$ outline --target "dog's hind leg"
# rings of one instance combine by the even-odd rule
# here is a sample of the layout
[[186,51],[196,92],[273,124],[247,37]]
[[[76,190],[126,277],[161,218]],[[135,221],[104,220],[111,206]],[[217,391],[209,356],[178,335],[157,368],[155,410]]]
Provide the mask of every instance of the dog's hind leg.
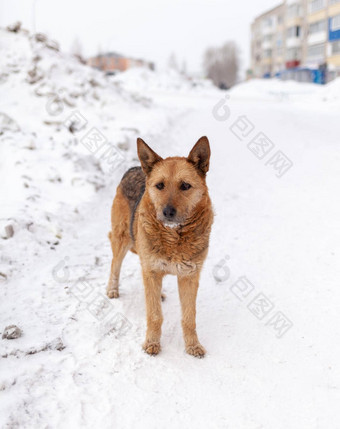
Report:
[[132,241],[129,232],[129,208],[128,203],[120,191],[120,187],[118,187],[116,196],[113,203],[112,210],[112,230],[109,234],[113,256],[111,266],[111,270],[107,290],[107,296],[110,298],[119,298],[119,279],[122,262],[127,252],[132,246]]

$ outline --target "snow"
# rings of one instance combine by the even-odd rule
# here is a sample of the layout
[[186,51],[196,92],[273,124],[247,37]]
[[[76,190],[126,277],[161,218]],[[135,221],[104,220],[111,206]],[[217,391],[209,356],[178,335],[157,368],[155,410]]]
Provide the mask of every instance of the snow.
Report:
[[155,91],[169,93],[182,93],[180,92],[186,93],[192,91],[197,92],[199,89],[201,94],[203,89],[210,92],[214,89],[211,81],[203,79],[195,79],[184,76],[172,69],[155,72],[151,70],[138,68],[136,67],[126,71],[125,73],[118,74],[112,78],[112,80],[130,91],[144,94],[150,92]]
[[340,101],[340,78],[338,77],[332,81],[327,84],[321,94],[322,96],[321,95],[322,100],[328,103],[333,103],[339,105],[336,107],[339,107]]
[[[340,396],[339,292],[340,206],[338,197],[340,180],[339,117],[335,98],[321,94],[335,94],[339,80],[322,87],[279,81],[248,81],[227,92],[217,91],[204,82],[192,86],[185,78],[137,69],[108,78],[22,33],[1,32],[0,112],[16,122],[0,131],[1,237],[6,237],[5,226],[13,225],[14,236],[0,239],[0,332],[10,325],[17,325],[24,334],[15,340],[0,339],[0,427],[105,428],[207,427],[240,429],[335,428],[340,426],[338,407]],[[123,263],[119,300],[107,300],[105,294],[112,254],[107,236],[110,226],[110,209],[115,190],[124,169],[137,164],[135,140],[139,135],[161,155],[186,155],[201,134],[210,137],[212,155],[208,184],[216,215],[211,238],[209,254],[202,273],[197,306],[198,337],[209,353],[201,361],[185,354],[180,323],[180,309],[175,277],[166,277],[162,351],[156,358],[144,354],[141,347],[145,332],[144,297],[138,256],[129,253]],[[80,140],[93,127],[97,127],[124,159],[112,169],[104,159],[88,150]],[[82,129],[72,131],[64,123],[75,110],[88,121]],[[289,159],[287,171],[276,170],[270,160],[278,149]],[[259,135],[276,146],[262,158],[254,142]],[[280,311],[288,320],[286,333],[269,322]],[[266,316],[253,300],[259,295],[268,306],[274,306]],[[28,73],[35,63],[40,80],[29,84]],[[56,99],[60,114],[46,105]],[[37,54],[42,60],[32,64]]]
[[277,79],[254,79],[236,86],[229,91],[235,98],[258,101],[278,101],[290,99],[296,99],[317,94],[322,90],[322,87],[311,83],[301,83],[294,81],[281,81]]

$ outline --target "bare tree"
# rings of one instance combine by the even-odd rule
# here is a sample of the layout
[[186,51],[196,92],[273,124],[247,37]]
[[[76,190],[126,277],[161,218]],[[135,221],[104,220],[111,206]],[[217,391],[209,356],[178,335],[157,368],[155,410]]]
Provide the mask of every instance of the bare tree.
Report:
[[179,68],[177,58],[175,54],[176,53],[172,53],[169,58],[168,63],[169,70],[170,69],[174,69],[173,70],[179,71]]
[[213,81],[216,86],[226,89],[234,85],[237,81],[240,64],[238,47],[234,41],[230,41],[219,47],[215,48],[211,47],[206,50],[204,54],[203,65],[206,76]]
[[183,59],[180,72],[181,72],[182,75],[187,76],[187,64],[185,60]]
[[75,56],[80,62],[85,63],[82,50],[82,45],[79,39],[76,37],[73,42],[71,46],[71,54]]

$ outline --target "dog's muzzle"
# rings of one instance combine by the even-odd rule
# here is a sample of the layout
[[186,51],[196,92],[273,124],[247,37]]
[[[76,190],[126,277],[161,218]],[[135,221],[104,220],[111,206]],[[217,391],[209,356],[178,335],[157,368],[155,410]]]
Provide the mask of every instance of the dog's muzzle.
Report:
[[176,213],[176,209],[172,206],[171,205],[167,205],[163,210],[163,215],[165,219],[169,221],[173,221],[175,219]]

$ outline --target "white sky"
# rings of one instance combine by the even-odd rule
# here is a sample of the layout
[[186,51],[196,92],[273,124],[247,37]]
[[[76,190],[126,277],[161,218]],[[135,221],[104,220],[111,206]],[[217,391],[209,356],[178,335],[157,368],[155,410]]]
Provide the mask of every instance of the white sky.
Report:
[[162,67],[166,65],[171,52],[175,52],[179,63],[185,60],[189,71],[198,73],[201,68],[202,56],[206,47],[221,44],[228,40],[235,40],[240,47],[243,71],[249,66],[250,24],[255,16],[279,4],[281,0],[250,0],[246,1],[206,0],[125,0],[119,1],[107,0],[0,0],[0,26],[5,26],[17,20],[21,20],[26,28],[33,29],[33,4],[35,3],[36,29],[59,41],[63,50],[69,51],[76,36],[81,40],[84,54],[89,55],[97,53],[99,46],[103,51],[110,50],[131,56],[144,58],[155,62],[157,66]]

